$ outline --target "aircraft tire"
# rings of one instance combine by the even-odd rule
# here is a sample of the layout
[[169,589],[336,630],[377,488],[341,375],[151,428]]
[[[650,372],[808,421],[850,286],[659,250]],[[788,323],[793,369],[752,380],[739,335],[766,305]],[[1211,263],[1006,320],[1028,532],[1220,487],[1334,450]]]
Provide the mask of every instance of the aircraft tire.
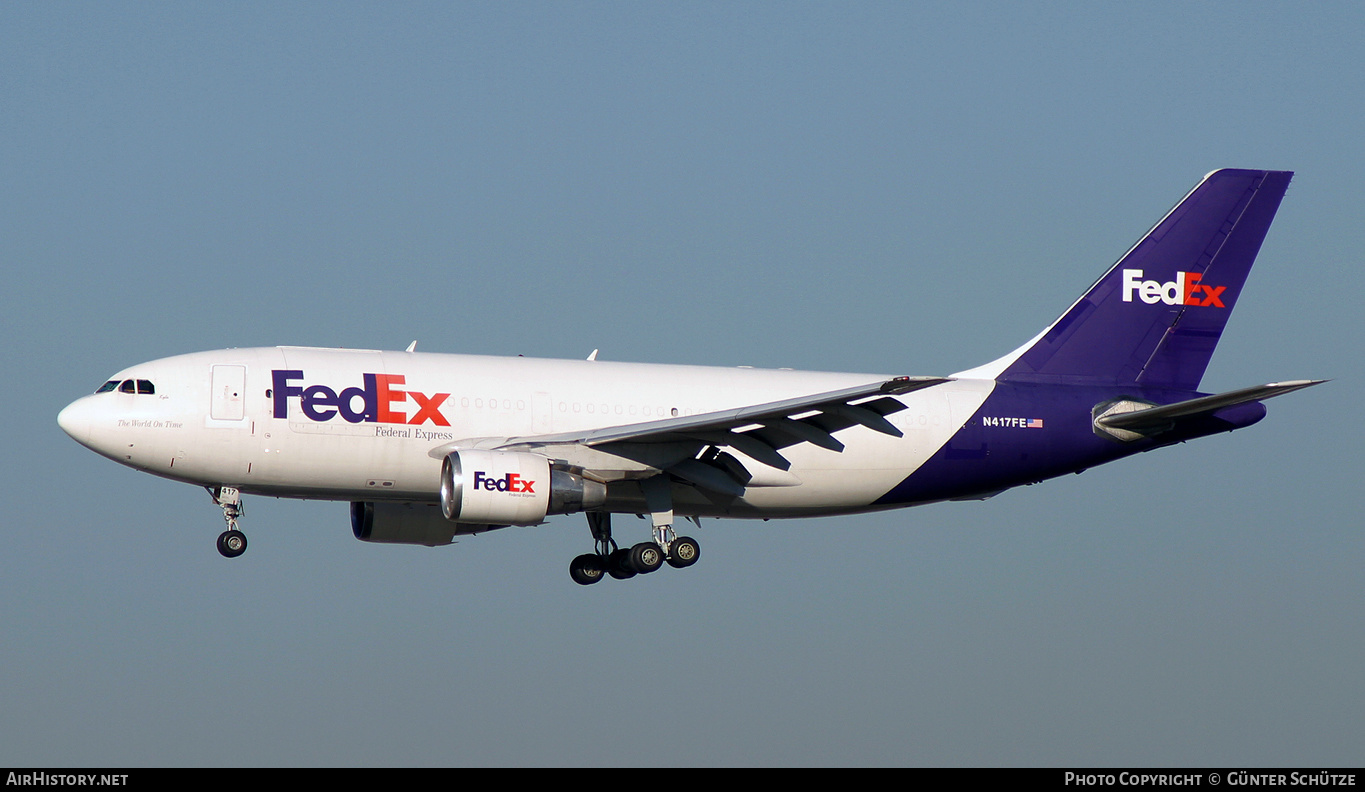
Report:
[[223,532],[218,539],[217,545],[219,553],[227,558],[236,558],[245,552],[247,545],[247,540],[243,532],[233,530]]
[[637,572],[643,574],[652,573],[661,567],[664,562],[664,553],[661,547],[653,542],[644,542],[631,547],[629,558],[631,567]]
[[690,537],[684,536],[674,540],[670,545],[667,562],[672,567],[681,569],[695,564],[699,558],[700,552],[699,545],[696,540]]
[[585,554],[577,557],[571,562],[570,569],[571,578],[580,585],[590,585],[598,582],[603,579],[605,571],[602,559],[594,554]]
[[620,549],[613,552],[607,557],[606,570],[609,575],[615,579],[624,580],[634,577],[637,573],[630,563],[630,549]]

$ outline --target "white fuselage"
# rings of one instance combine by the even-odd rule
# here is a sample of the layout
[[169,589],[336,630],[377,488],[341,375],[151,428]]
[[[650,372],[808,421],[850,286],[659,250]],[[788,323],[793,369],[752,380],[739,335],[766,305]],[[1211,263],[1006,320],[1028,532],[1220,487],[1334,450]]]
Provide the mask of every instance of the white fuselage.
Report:
[[[102,392],[75,401],[58,420],[81,443],[117,462],[157,475],[210,487],[233,486],[245,493],[338,500],[437,502],[443,446],[618,426],[726,410],[885,380],[881,375],[832,373],[292,347],[223,350],[165,358],[125,369],[110,380],[151,382],[155,393]],[[774,517],[851,512],[866,509],[942,447],[991,393],[993,380],[968,378],[898,397],[908,408],[887,417],[904,435],[899,438],[858,425],[837,432],[841,453],[805,443],[784,450],[793,466],[784,472],[747,458],[743,461],[756,475],[739,500],[720,506],[703,497],[676,503],[680,514]],[[629,511],[631,504],[609,503],[612,510]]]

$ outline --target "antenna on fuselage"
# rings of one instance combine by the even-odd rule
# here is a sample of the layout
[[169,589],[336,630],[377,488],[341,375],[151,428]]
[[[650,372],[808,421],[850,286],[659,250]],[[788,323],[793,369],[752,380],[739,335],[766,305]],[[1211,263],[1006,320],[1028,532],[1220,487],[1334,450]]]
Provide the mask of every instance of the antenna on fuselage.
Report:
[[591,361],[595,361],[597,357],[599,350],[595,348],[591,353],[585,360]]
[[417,344],[417,340],[413,340],[408,346],[405,351],[410,353],[414,352]]

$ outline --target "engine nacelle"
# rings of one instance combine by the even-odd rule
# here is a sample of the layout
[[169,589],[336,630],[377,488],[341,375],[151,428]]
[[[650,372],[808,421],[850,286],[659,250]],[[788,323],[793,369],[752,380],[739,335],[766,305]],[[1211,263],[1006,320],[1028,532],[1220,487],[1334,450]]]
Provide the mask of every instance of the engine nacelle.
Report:
[[552,470],[547,458],[534,453],[464,449],[449,453],[443,463],[440,484],[441,513],[449,521],[518,525],[533,525],[542,522],[548,514],[566,514],[601,506],[606,501],[606,488],[604,484],[564,471]]
[[352,530],[357,539],[368,542],[438,546],[452,543],[455,536],[471,534],[507,527],[506,525],[447,522],[437,504],[381,502],[351,502]]

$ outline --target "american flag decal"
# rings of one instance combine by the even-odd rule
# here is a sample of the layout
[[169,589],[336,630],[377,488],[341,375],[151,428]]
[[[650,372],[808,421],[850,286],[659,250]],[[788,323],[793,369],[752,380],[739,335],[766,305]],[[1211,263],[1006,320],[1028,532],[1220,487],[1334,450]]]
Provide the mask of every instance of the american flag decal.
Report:
[[1029,419],[1026,424],[1026,428],[1043,428],[1043,419]]

